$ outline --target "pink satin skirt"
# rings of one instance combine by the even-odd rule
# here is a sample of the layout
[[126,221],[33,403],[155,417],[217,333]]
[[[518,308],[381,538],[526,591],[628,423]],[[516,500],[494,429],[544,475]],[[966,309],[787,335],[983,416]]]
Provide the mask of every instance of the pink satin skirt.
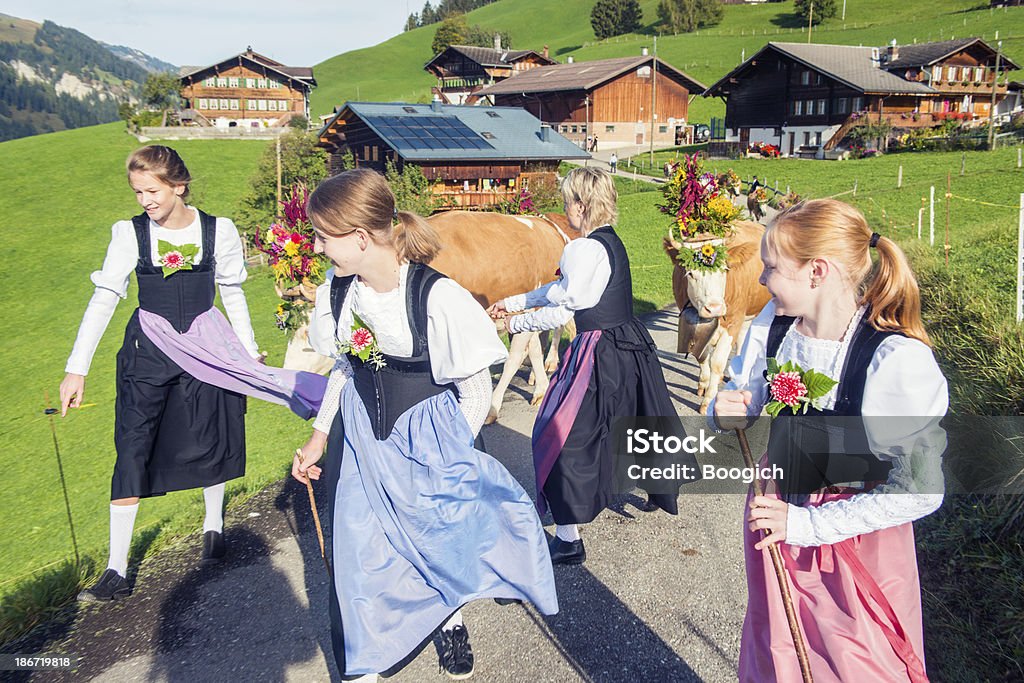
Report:
[[[828,545],[804,548],[781,543],[780,547],[796,615],[806,643],[814,683],[870,681],[899,681],[926,682],[920,590],[912,523],[906,523]],[[744,546],[749,598],[740,647],[739,681],[755,683],[798,683],[803,679],[769,551],[753,549],[760,535],[749,530],[744,507]],[[847,498],[862,491],[835,489],[811,495],[809,507]]]

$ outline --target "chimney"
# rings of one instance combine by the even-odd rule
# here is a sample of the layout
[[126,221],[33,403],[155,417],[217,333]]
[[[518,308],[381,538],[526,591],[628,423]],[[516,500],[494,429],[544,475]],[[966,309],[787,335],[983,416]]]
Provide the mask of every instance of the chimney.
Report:
[[647,47],[642,47],[641,51],[641,55],[644,56],[648,56],[649,52]]
[[574,59],[571,55],[567,57],[567,63],[570,64],[574,63]]
[[442,103],[439,98],[435,98],[431,103],[431,111],[438,113],[442,112]]
[[897,43],[896,39],[893,39],[887,49],[887,62],[891,62],[897,60],[899,56],[899,52]]
[[494,35],[494,48],[497,52],[502,50],[501,39],[500,33],[496,32]]
[[543,55],[545,58],[549,58],[549,46],[544,44],[543,49]]
[[550,142],[551,125],[542,122],[540,129],[540,138],[542,142]]

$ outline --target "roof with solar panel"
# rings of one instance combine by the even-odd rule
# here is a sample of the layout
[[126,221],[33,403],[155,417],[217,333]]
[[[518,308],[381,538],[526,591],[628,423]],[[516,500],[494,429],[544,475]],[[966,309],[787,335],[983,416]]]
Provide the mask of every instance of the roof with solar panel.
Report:
[[357,117],[403,158],[410,161],[438,160],[587,159],[591,155],[549,127],[542,128],[540,120],[522,108],[452,105],[436,102],[427,104],[347,102],[324,126],[321,136],[349,112]]

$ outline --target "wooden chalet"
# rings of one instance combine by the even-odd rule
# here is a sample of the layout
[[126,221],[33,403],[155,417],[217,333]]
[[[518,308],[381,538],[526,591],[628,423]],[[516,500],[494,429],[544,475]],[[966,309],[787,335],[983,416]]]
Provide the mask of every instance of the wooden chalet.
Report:
[[183,67],[180,74],[181,86],[180,94],[184,102],[183,121],[190,121],[198,125],[210,125],[224,128],[242,126],[249,128],[285,126],[294,115],[309,118],[309,95],[316,84],[311,67],[289,67],[252,51],[251,47],[244,52],[212,65],[203,67]]
[[[530,69],[482,90],[480,96],[489,98],[495,105],[522,107],[578,144],[584,145],[588,136],[596,136],[600,145],[648,145],[650,141],[652,119],[655,125],[654,144],[669,146],[681,141],[687,125],[689,98],[706,90],[704,85],[667,63],[648,55],[645,50],[640,56],[581,62],[572,62]],[[652,117],[652,94],[655,99]]]
[[419,166],[428,180],[433,181],[433,191],[450,208],[488,208],[514,197],[533,182],[555,183],[559,162],[569,159],[588,159],[590,155],[521,108],[460,105],[448,105],[435,101],[429,104],[347,102],[329,119],[319,133],[319,145],[330,152],[330,173],[335,174],[342,170],[342,157],[351,152],[357,167],[367,167],[383,172],[389,161],[400,170],[408,163]]
[[[949,119],[969,121],[987,120],[994,86],[998,103],[1006,94],[1006,84],[995,85],[996,51],[978,38],[878,48],[822,44],[770,43],[709,88],[704,96],[720,97],[726,102],[725,147],[744,147],[757,141],[777,145],[783,155],[820,156],[837,145],[854,126],[868,118],[872,121],[888,120],[895,128],[931,127]],[[1000,71],[1021,68],[1003,55],[1000,62]]]
[[447,104],[475,104],[479,99],[479,91],[485,87],[504,80],[514,75],[538,66],[552,65],[557,63],[548,57],[547,46],[541,54],[531,50],[502,50],[500,35],[496,34],[494,48],[458,45],[452,45],[437,55],[424,66],[425,70],[437,77],[437,83],[432,89],[434,96]]

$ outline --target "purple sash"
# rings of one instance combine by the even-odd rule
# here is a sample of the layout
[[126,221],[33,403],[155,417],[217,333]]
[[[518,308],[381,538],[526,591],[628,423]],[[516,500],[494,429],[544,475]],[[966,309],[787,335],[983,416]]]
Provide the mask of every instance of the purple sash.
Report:
[[537,490],[537,508],[542,516],[547,510],[547,504],[543,492],[544,485],[567,439],[585,395],[593,369],[595,347],[601,336],[601,330],[591,330],[582,333],[574,339],[556,373],[542,402],[533,430],[533,451]]
[[220,309],[212,308],[196,318],[188,331],[183,334],[179,333],[161,316],[139,309],[139,321],[144,334],[179,367],[200,381],[231,391],[286,406],[302,418],[307,419],[316,415],[326,389],[327,378],[313,373],[267,366],[254,359],[244,347]]

